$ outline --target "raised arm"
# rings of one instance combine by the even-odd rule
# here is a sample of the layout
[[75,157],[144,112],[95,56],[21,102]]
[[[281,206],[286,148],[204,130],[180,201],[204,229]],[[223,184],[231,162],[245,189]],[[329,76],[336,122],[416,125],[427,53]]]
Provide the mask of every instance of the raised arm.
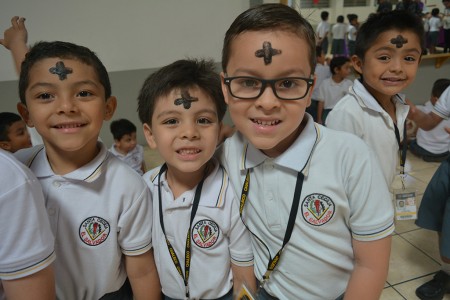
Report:
[[21,64],[24,59],[26,54],[29,50],[27,44],[28,35],[27,30],[25,26],[25,18],[16,16],[11,19],[11,27],[5,30],[3,38],[4,39],[0,39],[0,44],[4,46],[5,48],[10,50],[12,55],[16,70],[19,75],[20,72]]
[[417,108],[414,104],[407,99],[406,100],[407,104],[411,107],[408,114],[408,118],[416,123],[418,127],[422,129],[427,131],[432,129],[440,123],[440,122],[444,119],[432,111],[428,113],[426,113]]

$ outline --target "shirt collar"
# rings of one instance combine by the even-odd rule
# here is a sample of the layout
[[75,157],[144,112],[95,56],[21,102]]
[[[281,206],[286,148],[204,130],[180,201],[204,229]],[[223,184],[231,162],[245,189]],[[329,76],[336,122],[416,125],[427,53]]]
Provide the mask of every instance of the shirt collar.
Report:
[[[366,107],[377,112],[384,112],[384,110],[377,101],[367,90],[361,82],[357,79],[355,79],[353,85],[350,89],[350,93],[361,103],[361,105]],[[406,104],[405,99],[405,94],[397,94],[393,97],[397,107],[397,103],[402,105]]]
[[[109,155],[107,150],[103,143],[97,141],[97,146],[101,149],[95,158],[87,164],[67,174],[60,176],[67,179],[84,181],[89,182],[93,182],[101,175],[104,170],[105,162]],[[38,178],[55,176],[56,175],[53,171],[47,158],[47,155],[44,147],[38,147],[28,163],[29,168],[31,169]]]
[[320,131],[318,126],[314,122],[312,118],[309,114],[305,114],[305,118],[307,122],[303,130],[291,146],[283,153],[279,156],[273,159],[267,156],[262,152],[247,141],[243,145],[241,156],[240,170],[243,170],[253,168],[266,161],[270,160],[275,164],[282,167],[294,170],[294,171],[298,172],[302,171],[306,175],[309,160],[316,144],[320,137]]

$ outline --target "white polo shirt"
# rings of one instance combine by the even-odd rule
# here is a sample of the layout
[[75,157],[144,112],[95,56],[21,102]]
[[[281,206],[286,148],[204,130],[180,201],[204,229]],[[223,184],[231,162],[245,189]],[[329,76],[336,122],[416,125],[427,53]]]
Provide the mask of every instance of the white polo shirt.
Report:
[[[244,221],[253,232],[264,241],[273,257],[281,247],[285,233],[293,199],[298,172],[302,172],[305,177],[300,198],[300,205],[292,235],[281,256],[279,262],[265,286],[266,291],[280,299],[305,299],[312,300],[335,299],[344,292],[354,267],[354,256],[352,246],[352,238],[361,241],[370,241],[385,238],[393,232],[393,209],[389,192],[376,160],[368,147],[359,138],[347,133],[335,131],[314,123],[310,115],[306,115],[308,122],[299,137],[284,153],[275,158],[269,158],[249,143],[239,132],[225,141],[221,149],[221,159],[229,173],[235,191],[240,196],[247,170],[251,170],[249,192],[244,211]],[[267,250],[256,238],[252,238],[252,243],[255,253],[255,274],[260,281],[266,270],[269,259]]]
[[329,66],[318,63],[316,64],[315,73],[315,85],[312,94],[312,99],[314,100],[318,100],[319,98],[319,91],[321,84],[326,78],[330,78],[332,75]]
[[[231,263],[240,266],[253,266],[253,254],[251,246],[249,233],[242,222],[239,215],[239,205],[229,184],[229,179],[227,174],[217,161],[214,161],[215,167],[211,174],[204,181],[198,209],[191,227],[191,259],[189,285],[191,299],[213,299],[221,297],[230,291],[233,286]],[[150,187],[153,200],[154,221],[153,226],[153,242],[155,259],[163,292],[166,296],[177,299],[185,299],[185,286],[182,278],[176,269],[168,250],[164,235],[161,228],[159,215],[158,178],[160,166],[144,174],[143,178]],[[186,238],[189,227],[191,212],[196,188],[185,192],[176,199],[174,199],[164,173],[161,177],[161,185],[164,225],[167,237],[175,250],[184,274],[185,264],[185,250]]]
[[140,176],[108,151],[102,143],[98,142],[100,152],[90,163],[66,175],[56,175],[52,170],[46,155],[45,148],[37,146],[16,152],[18,158],[29,166],[41,183],[46,201],[46,206],[52,230],[55,236],[55,250],[57,257],[55,264],[57,298],[66,300],[99,299],[105,294],[116,291],[122,286],[127,276],[123,262],[123,255],[140,255],[151,249],[152,208],[149,190]]
[[338,102],[342,98],[349,92],[349,88],[354,84],[350,79],[345,79],[338,83],[336,82],[331,77],[323,80],[319,88],[319,94],[317,99],[322,102],[324,102],[324,109],[333,109]]
[[142,165],[144,158],[144,150],[142,145],[137,144],[135,148],[131,151],[124,155],[120,153],[116,150],[114,145],[113,144],[109,150],[112,153],[131,167],[139,174],[143,176]]
[[[329,21],[321,21],[318,25],[316,31],[316,33],[319,38],[323,38],[327,36],[325,35],[328,34],[330,30],[330,24],[327,22]],[[327,49],[323,49],[325,53]]]
[[11,153],[0,150],[0,232],[0,299],[5,299],[1,281],[22,278],[33,274],[49,266],[55,260],[54,247],[54,240],[45,209],[45,205],[41,187],[38,181],[29,169],[15,159]]
[[438,100],[435,104],[433,111],[435,113],[439,116],[444,119],[449,119],[450,115],[450,86],[446,88],[446,89],[441,95]]
[[[428,151],[435,154],[440,154],[449,151],[450,147],[450,141],[449,134],[445,131],[445,127],[450,127],[450,120],[448,119],[440,122],[437,126],[432,129],[428,131],[423,130],[419,128],[416,135],[416,140],[418,145]],[[430,101],[427,101],[424,106],[418,106],[416,107],[426,113],[428,113],[433,110],[433,106]]]
[[[394,122],[387,112],[382,108],[372,95],[368,92],[360,81],[356,79],[348,94],[340,100],[327,117],[326,126],[333,129],[349,132],[354,134],[363,139],[376,154],[387,184],[390,186],[397,172],[396,170],[399,165],[399,147],[395,132]],[[397,126],[400,134],[400,139],[403,140],[404,124],[409,110],[409,106],[405,104],[403,95],[397,94],[395,99]]]

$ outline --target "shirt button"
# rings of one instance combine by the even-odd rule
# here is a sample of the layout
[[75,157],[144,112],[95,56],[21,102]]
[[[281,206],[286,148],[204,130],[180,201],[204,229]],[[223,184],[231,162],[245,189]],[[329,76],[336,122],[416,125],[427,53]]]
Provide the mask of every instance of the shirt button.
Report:
[[60,187],[61,185],[61,183],[56,181],[54,181],[53,184],[54,187]]

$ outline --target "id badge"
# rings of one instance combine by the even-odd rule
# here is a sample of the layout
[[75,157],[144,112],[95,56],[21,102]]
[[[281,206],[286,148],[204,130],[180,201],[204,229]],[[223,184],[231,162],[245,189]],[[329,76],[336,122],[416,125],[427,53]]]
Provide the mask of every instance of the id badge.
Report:
[[394,189],[394,194],[395,216],[396,220],[413,220],[417,219],[417,210],[415,198],[416,198],[416,193],[415,189],[409,188],[403,189]]
[[244,284],[242,286],[236,299],[239,300],[255,300],[255,298]]

